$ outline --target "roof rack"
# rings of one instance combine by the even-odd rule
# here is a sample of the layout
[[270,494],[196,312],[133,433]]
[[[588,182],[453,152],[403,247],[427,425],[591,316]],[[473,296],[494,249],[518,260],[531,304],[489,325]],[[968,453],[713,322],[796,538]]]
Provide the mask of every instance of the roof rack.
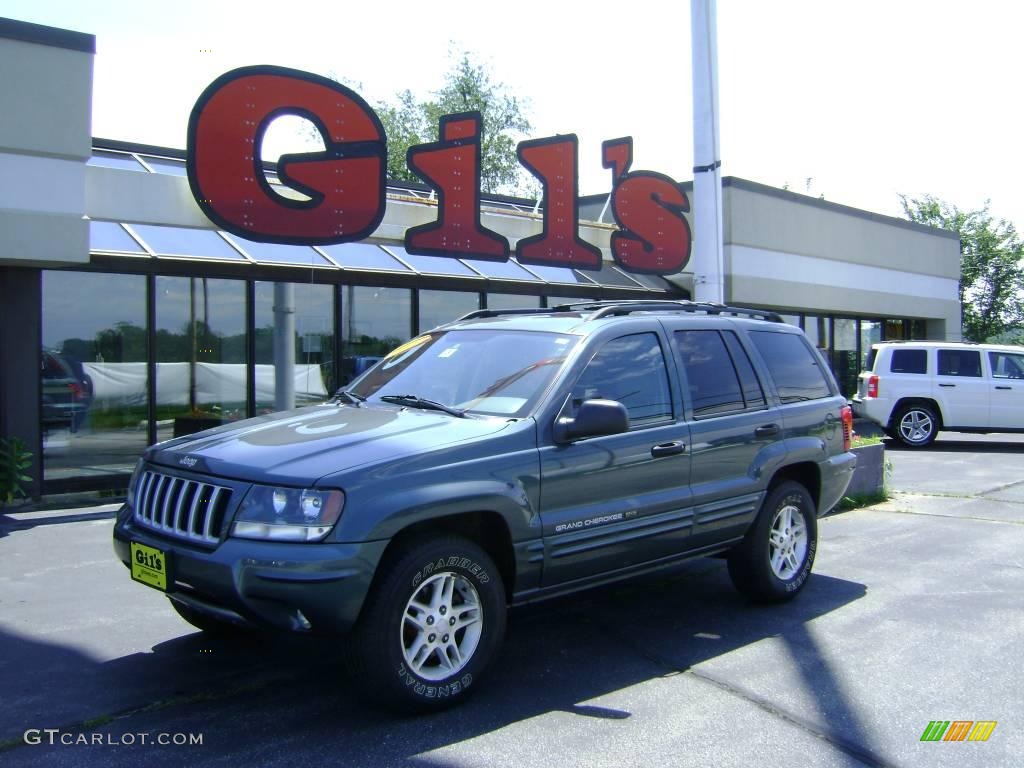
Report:
[[472,311],[458,318],[455,322],[473,319],[490,318],[509,315],[521,315],[549,313],[555,310],[548,308],[541,308],[536,308],[496,309],[483,309]]
[[774,311],[731,306],[712,302],[696,302],[685,300],[670,301],[662,300],[641,300],[597,300],[574,302],[546,308],[500,309],[484,309],[471,312],[459,318],[459,321],[513,315],[544,314],[593,310],[585,319],[594,320],[611,316],[626,315],[637,312],[701,312],[711,315],[720,315],[743,316],[778,323],[785,323],[784,319]]

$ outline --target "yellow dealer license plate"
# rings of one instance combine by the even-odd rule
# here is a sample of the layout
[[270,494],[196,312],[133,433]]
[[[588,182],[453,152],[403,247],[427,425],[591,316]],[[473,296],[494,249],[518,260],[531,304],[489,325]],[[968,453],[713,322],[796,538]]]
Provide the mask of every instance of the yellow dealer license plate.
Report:
[[131,578],[137,581],[164,591],[168,590],[169,560],[169,554],[158,549],[135,542],[130,542],[131,568]]

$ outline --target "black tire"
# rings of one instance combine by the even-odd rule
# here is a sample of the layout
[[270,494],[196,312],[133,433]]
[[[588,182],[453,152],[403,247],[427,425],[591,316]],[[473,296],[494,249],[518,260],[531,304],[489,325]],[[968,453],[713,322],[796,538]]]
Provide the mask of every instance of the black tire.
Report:
[[911,404],[901,407],[893,418],[892,431],[895,439],[905,446],[911,448],[920,448],[930,445],[936,438],[940,425],[938,416],[931,406],[923,404]]
[[226,637],[230,636],[249,635],[254,633],[253,628],[216,618],[196,610],[174,599],[168,598],[170,604],[180,617],[194,627],[210,635]]
[[[405,712],[435,711],[457,704],[472,693],[501,646],[506,624],[505,588],[500,573],[491,558],[479,546],[461,537],[446,536],[414,541],[390,554],[379,572],[351,638],[348,667],[367,696],[390,709]],[[414,608],[413,597],[425,608]],[[455,631],[444,632],[455,625]]]
[[[792,599],[804,586],[813,566],[817,545],[817,517],[814,501],[805,486],[793,481],[785,481],[770,489],[755,521],[743,540],[729,555],[727,561],[730,576],[737,590],[750,599],[760,602],[782,602]],[[792,522],[786,523],[787,513]]]

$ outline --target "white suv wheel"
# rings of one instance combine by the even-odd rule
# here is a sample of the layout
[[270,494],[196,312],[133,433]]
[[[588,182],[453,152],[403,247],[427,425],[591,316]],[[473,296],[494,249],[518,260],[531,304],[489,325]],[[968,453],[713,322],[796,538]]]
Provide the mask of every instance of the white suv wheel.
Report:
[[914,405],[902,408],[897,417],[895,435],[900,442],[909,447],[923,447],[934,441],[938,430],[937,417],[931,409],[922,405]]

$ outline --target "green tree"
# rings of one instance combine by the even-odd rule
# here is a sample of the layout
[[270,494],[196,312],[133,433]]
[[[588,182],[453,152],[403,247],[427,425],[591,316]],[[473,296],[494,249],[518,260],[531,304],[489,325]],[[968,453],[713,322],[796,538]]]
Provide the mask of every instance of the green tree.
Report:
[[901,195],[902,206],[908,219],[915,222],[956,232],[960,235],[961,271],[959,294],[962,310],[963,336],[968,340],[982,342],[1024,323],[1024,265],[1024,244],[1020,240],[1013,224],[1002,219],[996,219],[990,214],[988,201],[981,209],[965,211],[929,195],[919,198],[912,198]]
[[437,141],[439,120],[442,115],[476,110],[482,114],[481,183],[483,192],[523,193],[530,189],[529,176],[519,165],[516,154],[516,143],[531,130],[531,123],[524,113],[524,106],[503,83],[494,82],[486,69],[472,61],[467,53],[463,53],[446,75],[443,86],[427,100],[419,100],[408,90],[399,93],[393,102],[378,103],[375,108],[384,126],[388,141],[388,177],[395,180],[420,181],[406,166],[406,152],[411,145]]

